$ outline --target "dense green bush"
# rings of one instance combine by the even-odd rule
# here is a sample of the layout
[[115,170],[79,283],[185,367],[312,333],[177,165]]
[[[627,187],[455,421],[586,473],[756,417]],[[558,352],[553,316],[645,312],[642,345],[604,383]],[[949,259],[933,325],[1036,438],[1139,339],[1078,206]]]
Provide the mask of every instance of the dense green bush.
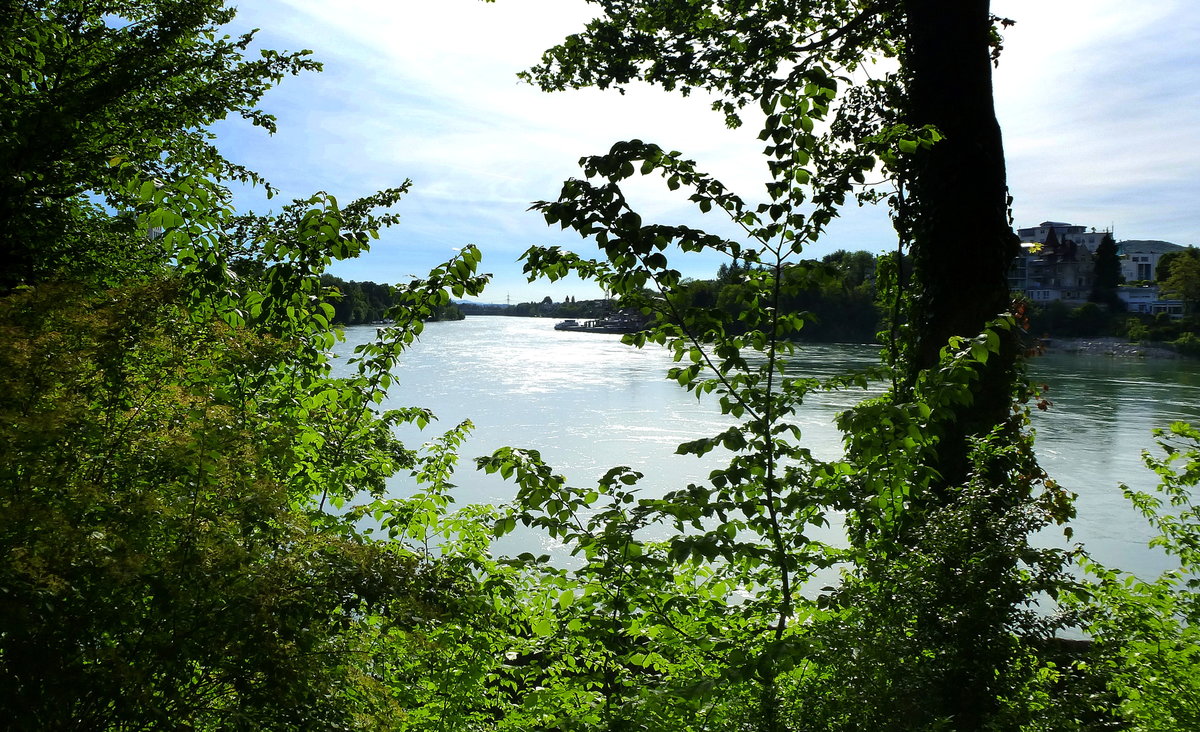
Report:
[[1171,347],[1183,354],[1194,357],[1200,357],[1200,338],[1194,332],[1185,332],[1178,338],[1169,342]]

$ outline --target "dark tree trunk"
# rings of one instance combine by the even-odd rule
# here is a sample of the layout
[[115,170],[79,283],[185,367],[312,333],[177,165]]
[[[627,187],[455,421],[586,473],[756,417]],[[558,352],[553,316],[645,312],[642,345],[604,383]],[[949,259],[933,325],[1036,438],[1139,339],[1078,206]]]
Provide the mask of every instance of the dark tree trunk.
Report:
[[[1007,273],[1018,244],[1009,224],[1006,174],[1000,129],[995,114],[992,95],[991,20],[988,0],[902,0],[906,11],[904,63],[907,87],[906,121],[913,126],[934,125],[944,137],[929,150],[918,152],[907,183],[911,216],[907,221],[914,260],[915,299],[911,309],[915,336],[909,378],[937,364],[940,351],[952,336],[976,337],[988,323],[1009,308]],[[932,680],[928,712],[951,719],[955,730],[981,730],[996,706],[994,685],[997,672],[1004,666],[1006,622],[1011,610],[1006,601],[989,600],[979,587],[958,587],[949,582],[936,601],[942,608],[918,630],[944,653]],[[1001,354],[991,356],[973,391],[973,403],[960,409],[954,422],[945,426],[934,460],[942,480],[922,499],[928,508],[951,500],[970,475],[970,441],[1005,423],[1011,415],[1017,348],[1014,338],[1003,338]],[[948,577],[970,575],[972,558],[950,549],[941,559]],[[993,575],[974,567],[975,579],[998,588],[1010,566],[1008,561],[997,557]],[[983,543],[993,539],[978,527],[960,527]]]
[[[908,90],[907,121],[914,126],[934,125],[945,138],[917,156],[908,186],[917,292],[913,308],[916,339],[910,373],[932,367],[951,335],[973,337],[1010,305],[1007,272],[1018,245],[1008,220],[1008,197],[1002,139],[992,99],[989,0],[907,0],[905,66]],[[947,485],[960,484],[967,473],[965,438],[984,433],[1005,420],[1010,410],[1014,376],[1015,344],[1009,343],[999,359],[992,359],[972,405],[959,415],[956,434],[945,435],[938,465]]]

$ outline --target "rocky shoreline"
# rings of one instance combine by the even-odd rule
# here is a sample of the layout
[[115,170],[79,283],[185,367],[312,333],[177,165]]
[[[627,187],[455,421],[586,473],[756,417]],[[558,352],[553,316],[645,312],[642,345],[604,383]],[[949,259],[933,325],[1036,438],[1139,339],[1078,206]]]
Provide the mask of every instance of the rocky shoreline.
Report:
[[1184,357],[1174,350],[1155,344],[1129,343],[1124,339],[1116,337],[1102,337],[1100,338],[1056,338],[1042,339],[1041,344],[1047,353],[1066,353],[1096,355],[1125,358],[1178,359]]

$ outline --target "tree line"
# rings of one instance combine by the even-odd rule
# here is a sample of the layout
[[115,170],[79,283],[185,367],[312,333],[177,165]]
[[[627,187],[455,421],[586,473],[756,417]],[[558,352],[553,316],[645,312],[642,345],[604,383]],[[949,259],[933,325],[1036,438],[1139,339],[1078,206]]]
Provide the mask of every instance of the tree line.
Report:
[[[875,257],[868,252],[839,250],[818,260],[804,260],[788,270],[788,277],[796,282],[795,294],[780,303],[783,308],[794,314],[804,313],[808,319],[805,330],[797,336],[804,341],[866,343],[875,341],[882,322],[874,286]],[[714,279],[687,279],[670,293],[671,300],[679,308],[699,307],[723,310],[734,316],[744,308],[745,293],[740,291],[748,268],[735,263],[720,265]],[[459,306],[466,314],[486,314],[525,317],[578,318],[593,319],[612,315],[618,307],[613,298],[582,300],[569,298],[555,303],[549,296],[538,302],[524,302],[508,307],[501,307],[463,303]]]
[[[818,260],[804,260],[782,270],[788,281],[787,295],[779,299],[779,306],[784,312],[805,317],[805,326],[795,336],[800,341],[867,343],[876,342],[882,323],[874,282],[876,266],[875,257],[867,252],[838,250]],[[671,295],[680,311],[695,308],[720,309],[734,317],[747,307],[746,283],[748,268],[736,262],[721,265],[714,279],[683,282]]]
[[[672,90],[707,89],[731,126],[760,109],[767,199],[746,200],[680,153],[635,139],[582,159],[580,173],[534,210],[589,242],[585,254],[534,246],[522,258],[531,278],[585,277],[652,321],[626,343],[667,348],[676,360],[667,375],[729,417],[729,428],[683,442],[678,453],[722,458],[706,480],[647,494],[637,471],[618,464],[592,484],[562,477],[533,446],[505,446],[472,465],[511,484],[513,498],[500,505],[456,505],[453,479],[472,424],[451,425],[415,449],[395,437],[402,424],[427,429],[437,416],[406,401],[393,367],[441,308],[484,291],[474,245],[389,293],[322,278],[335,262],[365,255],[408,183],[348,203],[319,192],[258,216],[232,208],[231,182],[270,183],[215,150],[207,127],[232,114],[272,131],[276,120],[258,105],[270,85],[319,66],[305,54],[251,50],[255,37],[221,34],[234,11],[219,0],[31,0],[2,6],[0,251],[8,263],[0,288],[0,700],[10,729],[751,730],[1174,730],[1200,727],[1200,676],[1196,671],[1200,523],[1193,497],[1200,470],[1200,430],[1182,423],[1161,430],[1162,451],[1144,459],[1161,480],[1157,493],[1128,493],[1176,567],[1141,579],[1089,559],[1085,548],[1047,548],[1044,531],[1069,533],[1073,498],[1037,465],[1027,411],[1047,406],[1023,379],[1022,311],[1011,302],[1005,275],[1018,243],[1008,224],[1003,152],[992,106],[990,76],[1008,21],[991,16],[986,0],[594,1],[595,20],[551,50],[524,77],[547,90],[648,82]],[[847,297],[872,281],[881,307],[881,362],[821,381],[788,368],[799,338],[821,328],[815,297]],[[867,263],[859,253],[806,262],[802,253],[853,200],[891,205],[901,253]],[[642,219],[621,188],[643,175],[743,229],[738,239]],[[838,417],[845,453],[829,460],[807,450],[798,415],[813,394],[848,390],[864,397]],[[386,322],[376,339],[355,349],[349,377],[333,377],[328,351],[340,336],[338,307]],[[493,540],[519,530],[571,552],[567,566],[531,554],[496,556]],[[701,252],[725,258],[714,285],[686,280],[673,263]],[[851,73],[876,58],[894,59],[873,77]],[[831,523],[844,525],[844,541],[822,541]]]
[[[1191,338],[1197,334],[1200,323],[1191,313],[1192,279],[1200,284],[1200,259],[1191,248],[1165,254],[1157,265],[1157,281],[1165,297],[1177,296],[1189,303],[1187,317],[1130,313],[1116,291],[1122,283],[1115,241],[1107,236],[1095,253],[1093,288],[1086,303],[1075,305],[1060,301],[1044,303],[1025,302],[1025,329],[1030,339],[1120,337],[1136,342],[1162,343],[1192,356]],[[787,313],[806,316],[804,329],[795,336],[801,342],[876,343],[887,317],[875,286],[876,256],[868,252],[838,250],[817,260],[804,260],[786,268],[786,277],[796,283],[792,294],[780,300],[780,305]],[[670,295],[679,308],[698,307],[723,310],[735,316],[747,299],[741,290],[746,268],[736,262],[721,264],[714,279],[685,279]],[[615,312],[612,298],[575,301],[569,298],[556,303],[547,296],[542,301],[521,303],[504,307],[464,303],[458,305],[464,313],[525,317],[600,318]],[[911,261],[904,259],[901,266],[911,268]],[[1175,261],[1183,262],[1178,268],[1171,267]]]
[[[382,324],[391,310],[401,301],[402,296],[396,287],[386,284],[379,284],[369,281],[348,281],[324,273],[319,279],[326,292],[326,302],[332,306],[334,313],[331,322],[338,325]],[[460,307],[452,302],[436,308],[427,320],[434,321],[462,320],[465,316]]]

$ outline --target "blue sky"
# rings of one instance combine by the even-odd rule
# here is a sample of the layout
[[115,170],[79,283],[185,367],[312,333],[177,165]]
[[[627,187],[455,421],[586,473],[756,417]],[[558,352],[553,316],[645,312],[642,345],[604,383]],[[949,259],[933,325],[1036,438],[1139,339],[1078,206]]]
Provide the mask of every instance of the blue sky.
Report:
[[[482,301],[597,296],[594,286],[578,282],[526,284],[516,259],[530,244],[558,245],[584,252],[592,247],[570,233],[548,228],[528,207],[531,201],[554,198],[563,180],[576,174],[578,157],[605,151],[614,141],[637,137],[680,151],[749,199],[762,198],[765,168],[754,124],[730,132],[702,97],[683,98],[648,88],[633,88],[627,95],[591,90],[543,95],[514,76],[537,60],[542,50],[581,26],[593,14],[583,0],[328,0],[246,0],[231,31],[260,27],[260,45],[286,50],[311,49],[326,71],[286,80],[264,99],[264,107],[278,117],[280,133],[272,137],[239,122],[220,123],[215,130],[225,155],[262,173],[282,190],[284,200],[325,189],[343,201],[412,179],[413,190],[397,208],[403,219],[361,259],[336,265],[333,273],[345,278],[396,283],[429,270],[468,242],[484,251],[483,269],[495,276]],[[1115,230],[1118,239],[1162,239],[1188,245],[1200,244],[1200,17],[1184,0],[992,0],[993,12],[1019,21],[1006,32],[1006,51],[995,74],[998,113],[1004,132],[1016,226],[1029,226],[1050,219]],[[850,207],[809,254],[815,258],[839,248],[879,252],[895,246],[886,210]],[[676,195],[648,180],[631,191],[646,221],[692,224],[730,235],[734,230],[714,215],[702,216]],[[709,277],[720,261],[704,258],[676,263],[688,276]],[[261,211],[273,205],[252,192],[242,192],[238,204]]]

